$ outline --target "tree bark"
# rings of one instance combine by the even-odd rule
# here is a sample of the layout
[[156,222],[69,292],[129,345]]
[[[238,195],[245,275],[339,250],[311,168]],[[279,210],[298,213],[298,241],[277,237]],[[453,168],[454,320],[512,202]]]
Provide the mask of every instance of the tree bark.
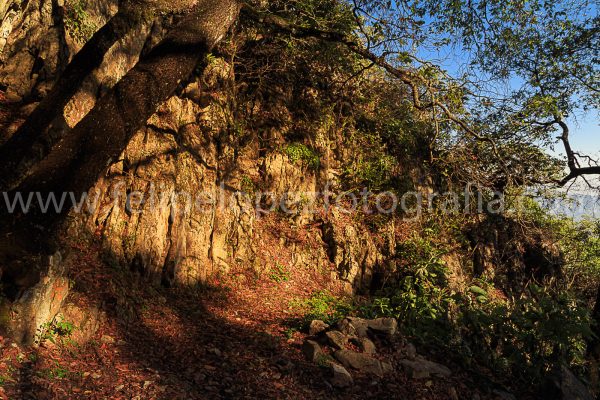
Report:
[[[94,70],[100,66],[107,51],[137,25],[141,21],[135,14],[120,11],[99,30],[92,37],[74,57],[48,94],[41,102],[18,130],[0,149],[0,190],[8,191],[15,187],[35,162],[46,156],[54,143],[46,134],[51,123],[59,117],[67,104],[75,94],[83,82]],[[34,144],[39,144],[41,138],[44,146]]]

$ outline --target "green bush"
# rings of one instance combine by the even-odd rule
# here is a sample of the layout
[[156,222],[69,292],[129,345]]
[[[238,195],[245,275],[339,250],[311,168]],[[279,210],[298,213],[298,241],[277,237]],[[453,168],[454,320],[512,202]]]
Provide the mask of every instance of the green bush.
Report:
[[280,264],[276,264],[275,266],[271,268],[268,275],[269,279],[277,283],[286,282],[290,280],[290,273],[286,267]]
[[371,190],[380,190],[386,188],[392,179],[394,170],[396,166],[396,159],[390,155],[384,154],[380,154],[372,157],[360,156],[344,169],[344,176],[347,182],[356,187],[364,186]]
[[496,291],[492,283],[476,281],[457,293],[450,291],[447,282],[447,271],[440,257],[445,253],[427,238],[416,238],[401,244],[398,250],[405,262],[397,271],[398,277],[397,284],[384,290],[369,304],[361,308],[363,315],[370,317],[385,316],[397,318],[401,324],[403,332],[422,344],[442,347],[450,354],[455,354],[458,361],[470,366],[479,365],[503,372],[510,376],[523,377],[523,384],[534,382],[539,383],[552,366],[562,362],[576,368],[585,366],[586,343],[592,336],[589,307],[572,291],[561,291],[551,287],[543,287],[531,284],[515,299],[491,295]]
[[377,298],[368,306],[363,308],[363,313],[369,316],[385,316],[397,318],[402,325],[405,333],[425,337],[434,334],[443,325],[447,318],[447,313],[454,300],[451,291],[447,288],[446,267],[441,258],[444,253],[431,240],[424,238],[415,238],[399,245],[396,252],[402,255],[403,262],[396,272],[396,283],[391,287],[383,289]]
[[320,291],[314,293],[307,299],[292,302],[291,307],[296,308],[301,310],[303,314],[301,324],[307,326],[313,320],[321,320],[329,324],[333,323],[349,314],[353,309],[352,302],[348,299],[339,298],[327,291]]
[[66,3],[65,9],[64,24],[67,31],[71,37],[80,42],[86,42],[95,32],[97,28],[95,24],[90,21],[90,17],[87,11],[87,0],[71,0]]
[[522,377],[527,381],[539,382],[557,361],[575,367],[584,365],[586,342],[591,336],[589,311],[569,294],[556,294],[532,284],[528,293],[519,299],[493,300],[486,304],[465,300],[460,309],[455,329],[456,337],[464,356],[468,357],[472,356],[493,368]]
[[37,336],[37,342],[41,343],[47,340],[55,344],[63,339],[67,339],[71,336],[75,329],[75,325],[71,321],[61,320],[54,320],[54,321],[45,323],[39,328]]
[[320,166],[320,158],[318,154],[313,150],[303,144],[299,143],[291,143],[284,148],[284,152],[292,162],[302,162],[306,166],[311,169],[318,170]]

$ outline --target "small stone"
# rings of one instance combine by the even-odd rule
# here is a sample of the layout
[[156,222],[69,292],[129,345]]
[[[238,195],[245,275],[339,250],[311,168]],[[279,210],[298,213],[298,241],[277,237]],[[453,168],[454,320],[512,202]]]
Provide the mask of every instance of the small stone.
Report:
[[354,326],[350,321],[348,318],[345,318],[341,320],[336,324],[337,330],[347,336],[352,337],[357,336],[356,328]]
[[384,361],[379,362],[381,363],[382,369],[384,374],[387,374],[393,372],[394,369],[392,364]]
[[314,320],[310,322],[309,331],[309,335],[313,336],[321,333],[329,328],[329,325],[324,322],[320,320]]
[[346,368],[352,368],[367,373],[368,373],[382,377],[384,374],[383,368],[380,361],[367,355],[348,350],[339,350],[334,353],[334,357]]
[[220,357],[222,356],[222,352],[217,348],[215,347],[208,349],[208,352],[217,356]]
[[116,340],[112,337],[108,335],[103,335],[100,340],[102,344],[115,344],[116,342]]
[[368,320],[368,328],[378,333],[384,334],[389,337],[390,337],[396,334],[398,325],[396,319],[392,318],[376,318],[378,319]]
[[331,367],[332,374],[331,383],[334,387],[341,388],[345,388],[353,385],[353,379],[349,372],[342,366],[332,362]]
[[144,381],[142,388],[144,390],[145,390],[153,383],[150,381]]
[[421,357],[418,357],[414,360],[400,360],[399,363],[408,374],[414,379],[420,379],[429,378],[431,375],[446,378],[450,377],[452,373],[451,373],[450,369],[445,366],[425,359]]
[[306,340],[302,347],[302,352],[307,360],[313,362],[317,362],[324,354],[320,346],[317,342],[310,340]]
[[367,337],[368,331],[368,323],[366,319],[355,317],[348,317],[347,319],[354,328],[356,336],[360,338],[362,338]]
[[417,353],[416,348],[412,343],[408,343],[403,350],[405,355],[407,359],[412,360],[413,360],[417,357]]
[[369,339],[365,337],[358,339],[358,345],[361,350],[362,351],[367,354],[371,355],[376,353],[376,347],[374,343]]
[[125,386],[123,385],[117,385],[119,386],[115,387],[115,391],[118,391],[116,392],[123,390]]
[[460,400],[457,392],[455,388],[454,387],[450,387],[448,390],[448,394],[450,399],[453,400]]
[[333,347],[339,350],[345,349],[348,341],[348,338],[342,333],[338,331],[329,331],[325,334],[329,342],[332,346]]
[[91,374],[91,378],[97,380],[95,379],[99,379],[101,378],[101,374],[96,373],[92,373],[94,374]]

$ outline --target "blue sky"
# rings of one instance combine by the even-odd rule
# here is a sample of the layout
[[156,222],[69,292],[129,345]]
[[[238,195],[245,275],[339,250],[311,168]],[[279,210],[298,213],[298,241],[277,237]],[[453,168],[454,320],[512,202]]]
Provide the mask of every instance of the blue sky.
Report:
[[572,145],[582,153],[599,155],[600,151],[600,124],[597,114],[589,114],[583,117],[579,117],[580,121],[571,121],[571,137]]
[[[571,133],[570,140],[574,150],[584,154],[597,156],[600,160],[600,128],[599,109],[586,113],[581,112],[576,117],[568,118],[568,122]],[[419,49],[419,56],[424,59],[430,60],[445,70],[450,76],[459,77],[464,70],[470,56],[459,49],[448,46],[430,51],[423,49]],[[558,142],[553,151],[548,149],[550,153],[563,156],[562,145]],[[518,78],[512,79],[510,85],[518,85]]]
[[[571,133],[570,140],[574,149],[582,154],[595,155],[600,159],[600,110],[593,110],[587,114],[582,111],[576,116],[567,119]],[[423,46],[419,47],[418,54],[422,59],[429,60],[446,70],[451,76],[459,77],[464,70],[473,55],[463,49],[459,43],[453,41],[449,45],[440,47],[435,45],[429,48]],[[573,19],[582,18],[586,16],[593,16],[598,14],[598,4],[591,0],[587,5],[587,12],[583,15],[572,16]],[[548,149],[549,153],[558,154],[563,153],[561,144],[557,144],[553,150]],[[519,86],[519,77],[513,77],[510,81],[509,85],[514,88]],[[568,11],[569,7],[565,0],[565,6]]]

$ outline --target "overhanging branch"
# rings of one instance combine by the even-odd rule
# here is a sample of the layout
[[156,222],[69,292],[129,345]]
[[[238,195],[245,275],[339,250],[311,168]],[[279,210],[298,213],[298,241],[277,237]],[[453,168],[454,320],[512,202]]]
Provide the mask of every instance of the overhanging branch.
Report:
[[264,13],[247,4],[243,4],[242,13],[256,21],[267,25],[280,32],[289,34],[297,38],[314,38],[329,42],[343,44],[352,52],[384,69],[388,73],[399,80],[411,89],[412,103],[415,108],[421,111],[436,108],[442,111],[448,119],[456,124],[459,128],[478,141],[490,144],[495,155],[500,162],[505,173],[509,176],[508,170],[495,142],[493,139],[480,134],[470,127],[468,123],[451,111],[445,104],[434,98],[426,102],[422,101],[419,89],[420,85],[428,86],[425,78],[412,71],[398,68],[389,63],[384,56],[377,55],[352,39],[339,32],[327,31],[311,27],[306,27],[293,24],[281,17],[268,13]]

